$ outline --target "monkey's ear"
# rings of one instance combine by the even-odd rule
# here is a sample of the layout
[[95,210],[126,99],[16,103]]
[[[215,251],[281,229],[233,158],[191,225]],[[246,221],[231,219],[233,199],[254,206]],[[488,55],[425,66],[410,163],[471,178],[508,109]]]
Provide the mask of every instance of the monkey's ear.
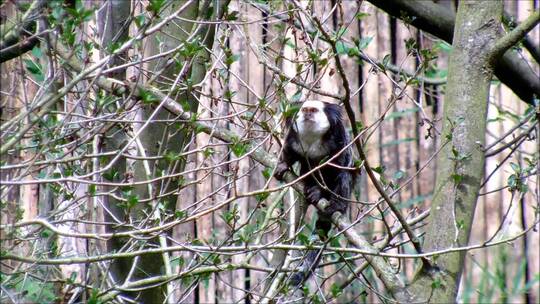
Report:
[[335,125],[341,122],[342,120],[342,111],[340,106],[336,104],[329,103],[325,103],[324,111],[331,125]]

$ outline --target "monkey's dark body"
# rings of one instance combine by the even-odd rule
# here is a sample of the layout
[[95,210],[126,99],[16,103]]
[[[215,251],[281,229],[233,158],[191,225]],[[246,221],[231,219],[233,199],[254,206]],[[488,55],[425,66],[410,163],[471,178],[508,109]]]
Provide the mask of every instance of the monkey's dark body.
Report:
[[[352,165],[352,158],[350,148],[344,149],[348,142],[348,137],[342,121],[341,109],[338,105],[312,101],[303,104],[300,112],[295,120],[289,119],[286,123],[288,131],[280,161],[275,171],[275,177],[281,181],[285,172],[291,169],[296,162],[300,162],[300,172],[302,176],[335,156],[329,163],[314,171],[303,179],[304,187],[304,196],[308,204],[316,205],[322,197],[328,200],[329,204],[323,212],[318,211],[319,216],[316,225],[319,236],[326,239],[331,228],[331,215],[337,211],[345,214],[347,207],[347,201],[350,197],[353,180],[352,172],[346,169]],[[299,267],[300,271],[293,274],[290,278],[290,285],[297,286],[303,284],[319,263],[324,249],[320,250],[309,250],[306,254],[304,263]]]
[[[313,172],[304,179],[304,193],[307,203],[316,205],[321,198],[327,199],[330,203],[323,213],[319,212],[319,220],[316,227],[327,234],[331,227],[330,218],[335,211],[346,212],[348,199],[350,199],[352,183],[352,171],[339,167],[352,167],[351,150],[348,148],[343,151],[328,164]],[[280,161],[275,173],[276,178],[281,179],[284,173],[291,168],[294,163],[300,162],[300,174],[303,175],[340,152],[348,143],[348,137],[342,121],[341,110],[339,106],[334,104],[325,104],[324,111],[330,124],[329,130],[321,136],[319,148],[321,153],[315,156],[305,152],[307,147],[303,147],[297,131],[294,126],[295,120],[287,121],[288,132]],[[337,165],[338,167],[332,166],[331,164]]]

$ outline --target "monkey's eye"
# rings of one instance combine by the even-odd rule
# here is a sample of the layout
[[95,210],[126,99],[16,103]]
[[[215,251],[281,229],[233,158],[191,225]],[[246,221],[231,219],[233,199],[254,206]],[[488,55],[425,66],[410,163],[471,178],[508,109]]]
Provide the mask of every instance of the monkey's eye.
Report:
[[317,113],[319,110],[317,108],[311,107],[304,107],[306,108],[302,108],[302,112],[305,113]]

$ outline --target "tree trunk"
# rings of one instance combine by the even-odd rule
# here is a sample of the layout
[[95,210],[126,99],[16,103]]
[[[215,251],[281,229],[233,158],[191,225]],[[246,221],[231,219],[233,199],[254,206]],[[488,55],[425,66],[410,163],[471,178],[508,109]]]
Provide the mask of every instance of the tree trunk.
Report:
[[[106,49],[114,43],[123,41],[129,37],[129,24],[125,24],[131,13],[131,1],[114,0],[101,3],[100,8],[97,12],[97,27],[99,38],[103,48]],[[116,151],[122,148],[129,140],[125,131],[128,128],[122,129],[115,127],[105,134],[96,146],[101,152]],[[103,220],[107,222],[116,223],[121,227],[121,219],[125,219],[125,211],[120,207],[120,202],[112,196],[104,196],[103,202],[107,210],[103,210]],[[129,268],[131,264],[130,259],[119,259],[112,262],[111,269],[112,284],[117,285],[122,285],[129,272]],[[120,157],[110,169],[118,173],[115,175],[107,175],[103,178],[111,182],[123,182],[126,178],[126,157]],[[106,242],[108,251],[116,251],[121,252],[126,242],[122,239],[118,238],[112,238]],[[117,79],[121,81],[126,78],[126,72],[123,68],[106,76]],[[123,56],[128,55],[125,53],[120,56],[115,57],[109,63],[109,67],[111,67],[125,63]],[[106,229],[109,232],[117,232],[121,229],[109,224]],[[106,191],[115,191],[114,187],[104,187]],[[114,103],[115,107],[113,111],[117,111],[116,105],[124,106],[120,102]],[[107,52],[100,52],[100,57],[106,56]],[[120,193],[119,189],[115,190]]]
[[[433,251],[467,245],[479,190],[484,170],[484,148],[489,87],[493,72],[491,57],[492,48],[498,36],[502,13],[502,1],[474,1],[460,3],[457,14],[452,53],[449,59],[449,67],[447,93],[444,106],[443,144],[448,141],[438,157],[438,166],[430,222],[426,230],[425,251]],[[455,302],[466,251],[446,254],[432,260],[435,268],[424,267],[418,273],[412,285],[413,291],[421,301],[450,303]]]

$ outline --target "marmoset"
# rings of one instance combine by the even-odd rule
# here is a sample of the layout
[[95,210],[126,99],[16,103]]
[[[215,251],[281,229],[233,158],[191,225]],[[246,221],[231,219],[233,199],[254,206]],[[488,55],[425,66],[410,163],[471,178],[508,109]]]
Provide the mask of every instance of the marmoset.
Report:
[[[343,123],[340,105],[314,100],[304,101],[295,118],[287,118],[286,125],[288,130],[279,162],[275,170],[274,176],[281,181],[285,172],[291,169],[296,162],[300,162],[300,176],[305,174],[332,158],[327,164],[314,171],[303,179],[304,189],[304,196],[308,204],[316,205],[322,197],[329,201],[328,207],[322,212],[318,212],[318,219],[316,225],[319,234],[326,238],[331,227],[331,215],[337,211],[345,213],[347,208],[347,202],[350,198],[353,181],[353,172],[349,169],[352,165],[351,148],[345,148],[350,141]],[[296,274],[291,279],[292,284],[297,285],[303,282],[315,268],[320,260],[321,252],[310,252],[307,257],[309,269]]]

